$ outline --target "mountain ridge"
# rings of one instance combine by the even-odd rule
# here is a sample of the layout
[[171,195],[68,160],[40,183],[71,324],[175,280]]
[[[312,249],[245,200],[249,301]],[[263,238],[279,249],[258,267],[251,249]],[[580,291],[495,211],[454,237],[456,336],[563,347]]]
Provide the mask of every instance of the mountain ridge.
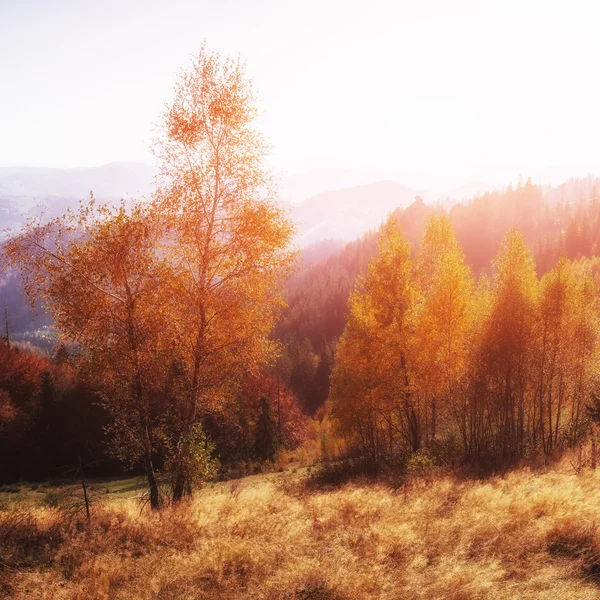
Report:
[[[276,177],[280,193],[280,202],[297,225],[296,243],[302,247],[312,243],[328,239],[351,240],[377,226],[390,211],[408,206],[418,195],[429,204],[440,202],[447,206],[476,192],[487,191],[492,187],[480,182],[474,182],[444,193],[419,189],[403,184],[381,172],[364,169],[335,169],[323,168],[303,173]],[[31,214],[41,202],[47,206],[49,215],[56,216],[67,208],[76,206],[80,199],[88,197],[91,191],[99,200],[108,201],[129,197],[147,197],[153,192],[156,173],[155,167],[149,164],[129,161],[115,161],[96,167],[77,167],[71,168],[16,166],[0,167],[0,228],[18,226],[23,220],[23,214]]]

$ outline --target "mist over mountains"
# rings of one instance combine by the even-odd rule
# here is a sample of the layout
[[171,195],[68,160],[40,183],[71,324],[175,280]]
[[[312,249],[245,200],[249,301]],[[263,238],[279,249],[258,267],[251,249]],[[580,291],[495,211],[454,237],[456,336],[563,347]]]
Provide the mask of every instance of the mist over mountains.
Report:
[[0,168],[0,195],[9,195],[26,201],[34,198],[52,195],[68,197],[78,197],[89,194],[90,189],[99,197],[118,197],[126,195],[148,195],[152,190],[155,167],[143,163],[125,162],[115,162],[97,167],[68,169],[27,167],[8,167]]
[[[444,193],[415,189],[385,177],[381,172],[356,169],[318,169],[307,173],[281,176],[277,179],[280,201],[287,208],[298,229],[296,241],[300,247],[326,239],[349,241],[377,226],[389,212],[409,205],[418,195],[428,203],[440,202],[447,206],[493,188],[482,183],[475,183]],[[92,191],[98,200],[106,201],[129,197],[149,197],[154,187],[155,167],[147,164],[128,162],[115,162],[98,167],[69,169],[34,167],[0,167],[0,229],[19,227],[27,215],[38,211],[40,204],[44,206],[48,216],[55,216],[76,205]]]
[[[448,202],[451,196],[457,200],[486,190],[490,187],[479,183],[445,196],[440,194],[416,189],[388,179],[380,172],[354,169],[320,169],[301,174],[280,176],[277,181],[280,201],[286,208],[297,227],[296,244],[303,249],[303,268],[341,251],[345,244],[378,227],[388,213],[408,207],[419,196],[429,203]],[[31,215],[37,215],[44,207],[46,219],[58,216],[69,208],[74,208],[92,192],[98,201],[114,201],[122,198],[149,197],[153,191],[156,169],[152,165],[130,162],[115,162],[98,167],[69,169],[28,167],[0,167],[0,240],[21,225]],[[0,278],[0,302],[8,307],[11,318],[11,328],[21,341],[28,341],[38,346],[51,347],[54,342],[51,335],[46,341],[46,330],[53,323],[45,311],[33,312],[24,298],[20,283],[12,273]]]
[[126,162],[114,162],[100,167],[69,169],[26,167],[8,167],[0,168],[0,238],[3,229],[16,227],[26,219],[28,215],[38,213],[43,205],[47,217],[53,217],[62,214],[66,209],[75,207],[81,199],[88,198],[92,191],[97,199],[104,201],[115,200],[125,197],[140,197],[147,196],[152,192],[155,169],[152,165]]
[[[325,240],[351,241],[368,231],[377,228],[389,212],[407,207],[419,196],[428,205],[438,204],[447,209],[458,203],[463,203],[475,197],[499,189],[482,182],[472,182],[444,192],[415,188],[386,177],[384,173],[358,169],[318,169],[301,174],[283,175],[277,178],[280,202],[286,207],[297,228],[296,242],[301,248]],[[149,197],[153,190],[156,170],[152,165],[130,162],[115,162],[97,167],[69,169],[26,167],[0,167],[0,231],[17,227],[30,214],[36,214],[42,204],[49,218],[77,205],[80,200],[88,197],[91,191],[99,201],[111,201],[131,197]],[[569,201],[588,196],[595,180],[591,177],[569,180],[558,186],[542,186],[544,196],[551,202],[563,200]]]
[[392,181],[383,181],[344,189],[322,192],[293,207],[291,211],[291,217],[297,225],[299,231],[298,240],[299,245],[303,246],[326,239],[335,239],[347,241],[354,239],[366,231],[378,227],[386,214],[397,208],[404,208],[410,204],[418,194],[415,190]]

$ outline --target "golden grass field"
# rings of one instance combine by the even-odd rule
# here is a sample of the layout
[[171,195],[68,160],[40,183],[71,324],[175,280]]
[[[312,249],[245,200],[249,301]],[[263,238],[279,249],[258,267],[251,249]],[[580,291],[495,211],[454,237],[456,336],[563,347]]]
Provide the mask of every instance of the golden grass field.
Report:
[[309,491],[296,473],[259,476],[210,486],[197,494],[192,503],[155,514],[140,510],[135,484],[121,483],[96,496],[90,529],[58,509],[38,505],[43,491],[4,495],[0,520],[0,591],[10,599],[187,599],[224,598],[330,600],[373,598],[392,599],[591,599],[600,597],[600,472],[551,471],[537,474],[525,469],[483,481],[457,479],[447,474],[411,481],[394,490],[385,484],[352,483],[333,490]]

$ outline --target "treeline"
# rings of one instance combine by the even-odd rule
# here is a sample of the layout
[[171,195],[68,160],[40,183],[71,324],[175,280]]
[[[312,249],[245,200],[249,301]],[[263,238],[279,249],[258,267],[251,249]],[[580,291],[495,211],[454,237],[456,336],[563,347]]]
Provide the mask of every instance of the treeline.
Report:
[[541,275],[554,266],[559,257],[564,256],[572,260],[595,255],[600,249],[600,194],[595,184],[600,183],[589,178],[581,180],[575,180],[556,188],[546,190],[528,180],[498,192],[490,192],[475,198],[468,203],[455,205],[450,210],[448,215],[468,262],[477,274],[482,271],[490,272],[492,261],[506,232],[516,226],[534,251],[538,272]]
[[[491,274],[492,262],[506,233],[513,227],[517,227],[532,250],[535,259],[537,274],[541,276],[555,266],[560,257],[576,260],[600,254],[600,194],[595,186],[600,182],[589,177],[570,181],[555,188],[541,188],[528,180],[503,190],[484,194],[464,204],[458,204],[445,211],[438,207],[427,206],[418,198],[412,205],[392,213],[410,246],[412,256],[417,253],[427,221],[432,215],[446,214],[451,223],[466,260],[476,275],[482,273]],[[313,413],[319,410],[328,394],[328,378],[324,377],[348,317],[348,300],[356,280],[377,252],[377,232],[369,232],[334,255],[317,262],[314,255],[318,248],[309,248],[311,260],[287,284],[287,305],[276,330],[278,336],[285,344],[288,356],[287,381]]]
[[304,268],[294,277],[289,280],[286,285],[288,306],[284,309],[282,317],[276,326],[275,335],[282,341],[283,355],[279,361],[282,375],[292,390],[297,394],[309,413],[314,414],[324,405],[329,391],[329,377],[333,366],[335,346],[346,322],[348,294],[358,274],[368,263],[376,248],[376,239],[371,234],[346,245],[341,252],[324,263],[319,262],[311,268]]
[[[323,407],[329,392],[329,380],[338,339],[342,332],[348,316],[348,299],[357,277],[364,271],[377,251],[377,232],[369,232],[357,240],[349,243],[338,253],[324,260],[315,261],[313,248],[307,249],[312,260],[286,283],[286,305],[275,330],[276,335],[283,343],[285,356],[281,359],[287,383],[303,402],[310,414],[315,414]],[[433,211],[419,199],[406,209],[395,211],[394,215],[416,243],[422,232],[426,218]]]
[[99,404],[98,385],[83,374],[77,374],[68,358],[68,352],[61,346],[52,357],[43,356],[27,348],[11,345],[5,340],[0,340],[0,453],[3,458],[0,462],[0,482],[5,483],[21,479],[30,480],[44,480],[65,477],[78,464],[79,458],[96,474],[119,473],[118,465],[105,453],[103,428],[107,425],[108,416]]
[[380,233],[378,253],[352,291],[348,321],[338,347],[330,395],[332,415],[337,419],[340,433],[375,465],[402,463],[410,453],[424,452],[444,461],[461,461],[482,466],[498,465],[579,443],[587,435],[591,421],[586,407],[591,403],[600,368],[598,329],[600,310],[597,279],[597,261],[562,259],[539,279],[532,251],[516,228],[507,232],[493,261],[490,278],[484,273],[476,279],[447,216],[429,217],[419,249],[414,255],[395,218],[390,218]]
[[[41,355],[34,348],[7,343],[4,339],[0,344],[0,452],[3,458],[0,462],[0,483],[72,478],[81,460],[87,474],[98,476],[115,476],[131,469],[143,473],[143,464],[118,460],[114,455],[113,442],[107,433],[111,423],[110,401],[104,398],[105,387],[98,373],[90,373],[80,355],[61,345],[52,355]],[[305,442],[308,431],[308,421],[296,396],[272,373],[261,372],[247,375],[235,394],[216,410],[204,412],[201,420],[203,429],[211,444],[211,457],[216,472],[252,472],[266,461],[275,461],[282,450],[292,451]],[[157,472],[163,471],[167,454],[158,450],[154,457]]]

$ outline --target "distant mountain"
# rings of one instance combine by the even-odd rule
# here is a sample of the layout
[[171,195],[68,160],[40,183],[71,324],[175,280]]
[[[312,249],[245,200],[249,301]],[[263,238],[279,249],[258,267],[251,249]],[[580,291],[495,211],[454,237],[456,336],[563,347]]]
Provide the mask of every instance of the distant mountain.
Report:
[[2,239],[2,229],[15,227],[20,223],[21,219],[22,207],[20,207],[16,201],[9,197],[2,197],[0,194],[0,239]]
[[99,201],[119,200],[119,198],[148,196],[152,192],[155,170],[153,166],[139,163],[115,162],[100,167],[69,169],[25,167],[8,167],[0,168],[0,239],[4,238],[2,230],[18,227],[27,215],[37,211],[37,205],[46,206],[48,216],[58,216],[68,208],[76,207],[81,199],[88,198],[91,191]]
[[[284,202],[296,204],[324,192],[372,184],[383,181],[411,182],[409,186],[415,189],[428,203],[439,202],[449,206],[455,203],[468,200],[477,195],[498,189],[498,186],[493,186],[481,181],[468,182],[457,187],[446,185],[433,176],[429,177],[418,176],[414,173],[394,170],[342,169],[324,169],[309,170],[303,173],[280,175],[277,179],[280,199]],[[416,184],[416,179],[422,183]]]
[[115,162],[103,166],[90,168],[62,169],[26,167],[10,167],[0,168],[0,197],[19,199],[26,204],[33,203],[36,198],[52,196],[85,198],[92,190],[98,198],[116,199],[126,195],[135,196],[147,195],[152,191],[155,170],[153,166],[139,163]]
[[[445,207],[490,190],[490,186],[478,182],[444,193],[417,190],[386,178],[383,173],[361,169],[318,169],[301,174],[280,176],[278,180],[280,201],[288,210],[298,229],[297,243],[303,247],[315,242],[334,239],[348,241],[379,225],[388,212],[408,206],[418,194],[428,203],[442,203]],[[77,205],[80,200],[88,197],[91,190],[100,201],[115,200],[125,197],[147,197],[153,192],[156,169],[152,165],[128,162],[114,162],[100,167],[68,169],[25,167],[0,167],[0,238],[2,229],[17,227],[26,215],[40,204],[46,205],[49,216],[56,216]]]
[[374,183],[391,178],[386,173],[362,169],[324,169],[311,170],[303,173],[279,175],[276,179],[278,185],[279,196],[282,202],[295,204],[327,191],[343,189]]
[[404,208],[414,201],[418,194],[416,190],[392,181],[382,181],[375,183],[349,188],[330,191],[316,195],[293,207],[290,212],[291,218],[296,222],[298,229],[297,244],[304,246],[325,239],[352,240],[370,229],[378,227],[387,214],[398,208]]
[[[153,165],[129,162],[114,162],[100,167],[67,169],[19,166],[13,167],[0,167],[0,197],[19,198],[33,203],[33,199],[53,195],[67,197],[87,197],[92,189],[97,197],[118,198],[124,195],[148,195],[154,188],[153,182],[156,170]],[[352,169],[318,169],[299,174],[276,176],[281,201],[287,203],[297,203],[323,192],[373,183],[387,178],[384,174],[366,170]]]

